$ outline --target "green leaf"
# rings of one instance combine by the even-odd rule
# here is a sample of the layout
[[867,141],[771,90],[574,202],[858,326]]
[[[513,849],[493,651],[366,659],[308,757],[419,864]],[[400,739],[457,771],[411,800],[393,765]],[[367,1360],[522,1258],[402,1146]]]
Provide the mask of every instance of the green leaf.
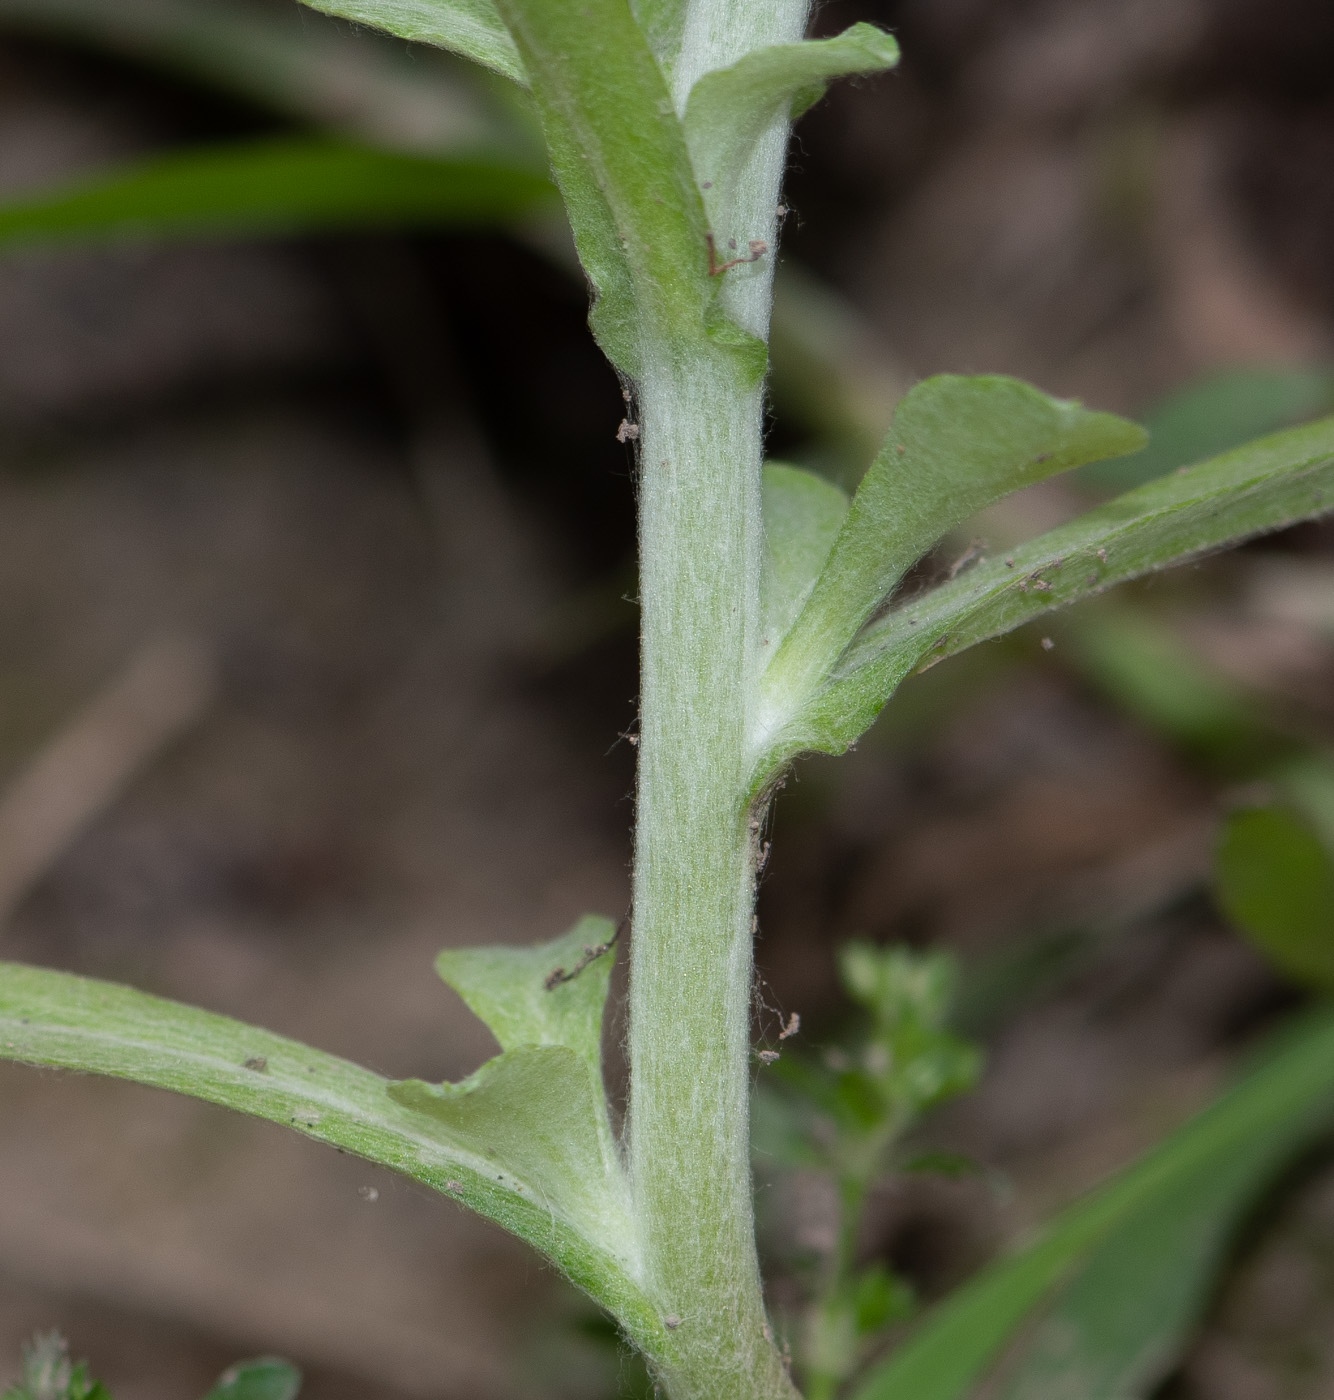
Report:
[[[632,378],[641,375],[642,337],[657,346],[702,343],[711,329],[716,339],[748,345],[740,331],[719,322],[709,268],[706,218],[682,131],[661,70],[625,0],[583,0],[577,5],[540,0],[499,0],[499,9],[514,36],[530,77],[557,180],[565,200],[579,254],[594,289],[593,329],[609,359]],[[749,346],[747,362],[752,373],[762,372],[763,347]]]
[[1219,905],[1228,919],[1286,974],[1303,984],[1334,992],[1334,860],[1315,830],[1295,812],[1279,805],[1235,812],[1225,821],[1216,857],[1216,888]]
[[1284,798],[1300,812],[1319,836],[1326,849],[1334,852],[1334,753],[1312,751],[1284,764],[1274,776]]
[[890,1324],[911,1316],[917,1306],[912,1287],[882,1264],[876,1263],[861,1271],[852,1281],[852,1300],[857,1335],[862,1338],[872,1335]]
[[[1128,1238],[1143,1237],[1148,1216],[1188,1197],[1193,1189],[1207,1196],[1220,1175],[1229,1176],[1238,1160],[1254,1152],[1252,1189],[1326,1126],[1334,1103],[1334,1015],[1324,1010],[1283,1031],[1262,1061],[1208,1108],[1111,1181],[1065,1211],[1036,1240],[1013,1257],[996,1262],[940,1305],[896,1353],[874,1369],[853,1392],[852,1400],[962,1400],[1062,1283],[1091,1262],[1105,1245],[1113,1262]],[[1127,1277],[1121,1268],[1097,1264],[1101,1278]],[[1146,1281],[1135,1272],[1130,1287],[1142,1290]],[[1113,1233],[1124,1228],[1131,1233],[1116,1240]]]
[[[563,1047],[575,1053],[586,1068],[585,1078],[592,1087],[591,1103],[601,1158],[595,1177],[619,1180],[619,1162],[610,1125],[603,1086],[601,1042],[604,1013],[614,961],[615,924],[604,918],[588,915],[563,936],[545,944],[529,947],[491,946],[444,950],[435,961],[439,975],[490,1029],[505,1052],[525,1047]],[[587,1096],[580,1092],[580,1113]]]
[[175,73],[371,144],[433,154],[512,142],[516,126],[512,105],[488,100],[475,73],[464,80],[455,61],[320,18],[295,5],[236,0],[67,0],[0,0],[0,28],[85,45]]
[[1148,484],[1018,548],[1004,558],[984,560],[959,577],[897,607],[867,629],[841,661],[827,686],[780,732],[770,734],[767,752],[756,767],[755,787],[763,787],[782,764],[803,750],[843,752],[869,725],[906,675],[1047,613],[1131,579],[1334,508],[1334,418],[1272,437]]
[[696,176],[701,186],[710,223],[721,249],[732,238],[744,246],[755,231],[738,225],[739,187],[755,149],[777,123],[785,123],[791,115],[794,98],[839,76],[884,71],[898,63],[899,48],[893,37],[869,24],[860,23],[831,39],[768,46],[750,53],[730,67],[703,74],[691,89],[684,114],[684,130]]
[[262,1358],[252,1361],[238,1363],[226,1370],[204,1400],[295,1400],[301,1388],[301,1373],[291,1364],[275,1358]]
[[819,575],[848,510],[848,497],[840,487],[813,473],[773,461],[765,465],[763,477],[763,515],[765,550],[761,587],[762,633],[764,647],[776,647],[795,619]]
[[524,64],[492,0],[304,0],[311,8],[328,15],[361,23],[399,37],[453,51],[521,84],[525,81]]
[[552,198],[551,185],[522,167],[490,159],[442,160],[389,153],[306,138],[279,138],[205,148],[153,158],[134,166],[0,206],[0,243],[113,238],[124,239],[190,235],[248,235],[356,228],[477,225],[523,216]]
[[632,7],[637,21],[665,73],[670,73],[679,53],[690,0],[635,0]]
[[899,1134],[930,1107],[972,1088],[982,1064],[977,1048],[956,1037],[946,1026],[957,974],[953,959],[943,954],[921,954],[910,949],[851,942],[840,950],[839,971],[850,997],[871,1011],[872,1023],[858,1071],[841,1075],[842,1082],[860,1098],[869,1114],[867,1128],[890,1126]]
[[435,961],[438,974],[491,1030],[504,1051],[525,1045],[563,1046],[576,1052],[600,1079],[602,1070],[601,1047],[602,1022],[614,961],[615,925],[611,920],[589,914],[559,939],[527,948],[496,945],[444,950]]
[[1077,403],[1052,399],[1021,381],[1003,377],[939,376],[917,385],[899,404],[886,442],[861,483],[828,560],[802,612],[763,676],[764,725],[779,727],[821,684],[868,618],[915,563],[952,527],[1006,494],[1090,460],[1123,452],[1144,441],[1141,428],[1112,415],[1089,412]]
[[388,1094],[395,1102],[442,1125],[450,1142],[487,1159],[537,1192],[543,1202],[591,1239],[600,1239],[627,1255],[633,1250],[628,1195],[618,1161],[605,1155],[596,1111],[604,1095],[577,1054],[566,1047],[528,1045],[500,1054],[459,1084],[434,1085],[411,1079],[391,1084]]
[[[357,1065],[243,1023],[112,984],[12,963],[0,963],[0,1058],[117,1077],[182,1093],[294,1128],[304,1135],[402,1173],[460,1202],[528,1241],[622,1321],[639,1346],[654,1355],[666,1336],[658,1310],[638,1283],[633,1245],[612,1201],[595,1210],[587,1205],[597,1179],[554,1199],[539,1182],[525,1179],[520,1166],[499,1162],[478,1137],[485,1106],[459,1110],[457,1133],[440,1117],[394,1102],[389,1081]],[[555,1091],[567,1101],[562,1113],[577,1121],[579,1104],[591,1096],[586,1068],[570,1050],[534,1049],[503,1070],[485,1065],[475,1080],[498,1098],[512,1094],[521,1078],[537,1083],[540,1092]]]
[[1207,1305],[1228,1247],[1247,1209],[1307,1135],[1307,1121],[1299,1118],[1289,1128],[1239,1144],[1234,1154],[1209,1173],[1191,1176],[1127,1219],[1107,1236],[1050,1310],[1027,1333],[1015,1356],[1001,1368],[1007,1379],[998,1392],[1002,1400],[1048,1400],[1075,1395],[1081,1400],[1145,1400],[1173,1369],[1190,1334]]

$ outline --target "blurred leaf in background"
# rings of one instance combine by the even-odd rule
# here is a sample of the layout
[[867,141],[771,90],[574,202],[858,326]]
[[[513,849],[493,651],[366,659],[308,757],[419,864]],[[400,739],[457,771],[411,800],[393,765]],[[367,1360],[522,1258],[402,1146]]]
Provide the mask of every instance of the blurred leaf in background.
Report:
[[227,1370],[204,1400],[295,1400],[301,1388],[301,1373],[289,1363],[273,1358],[262,1358],[256,1360],[238,1363]]
[[1274,805],[1235,811],[1224,823],[1216,857],[1216,889],[1219,906],[1230,922],[1287,975],[1300,984],[1328,993],[1334,991],[1334,855],[1309,820],[1288,805]]
[[1091,492],[1113,496],[1180,467],[1222,453],[1251,440],[1334,412],[1334,369],[1298,366],[1227,370],[1186,386],[1159,403],[1144,419],[1150,434],[1149,446],[1134,455],[1087,465],[1077,473],[1078,483]]
[[247,0],[122,0],[111,6],[94,0],[0,0],[0,29],[92,49],[212,87],[278,113],[387,148],[432,153],[522,139],[532,124],[512,86],[432,48],[409,47],[384,35],[335,22],[296,5]]
[[[917,1307],[912,1288],[884,1261],[861,1258],[865,1211],[873,1188],[893,1169],[954,1170],[958,1163],[899,1162],[902,1141],[927,1111],[972,1088],[981,1070],[980,1053],[948,1028],[956,971],[950,957],[853,942],[842,949],[839,962],[842,985],[862,1014],[862,1023],[845,1047],[831,1047],[818,1059],[805,1052],[765,1052],[774,1082],[759,1081],[754,1101],[754,1149],[759,1160],[828,1174],[837,1200],[837,1225],[830,1246],[814,1264],[812,1294],[800,1338],[799,1359],[809,1400],[829,1400],[858,1368],[885,1329],[910,1317]],[[800,1022],[789,1020],[783,1039],[793,1034]]]
[[[988,1374],[995,1375],[1007,1400],[1146,1400],[1166,1375],[1210,1294],[1223,1253],[1251,1203],[1302,1148],[1326,1131],[1334,1092],[1334,1021],[1322,1010],[1277,1031],[1230,1090],[1137,1161],[1067,1208],[1029,1244],[988,1267],[939,1305],[908,1340],[855,1387],[852,1400],[964,1400]],[[1047,1309],[1033,1324],[1034,1309]]]
[[1194,761],[1222,777],[1249,778],[1301,749],[1301,741],[1278,725],[1261,698],[1249,692],[1211,667],[1186,645],[1175,626],[1154,609],[1118,598],[1085,610],[1060,628],[1062,656],[1128,714],[1169,739]]
[[161,155],[104,176],[81,180],[51,192],[0,205],[0,244],[110,239],[150,239],[174,235],[207,236],[322,232],[351,229],[496,225],[554,205],[554,187],[523,166],[494,159],[436,159],[337,144],[323,138],[279,137]]
[[35,190],[0,200],[0,243],[308,234],[359,229],[500,226],[556,214],[558,208],[528,111],[511,86],[430,49],[413,50],[382,36],[353,30],[298,8],[238,0],[136,0],[110,7],[81,0],[0,0],[0,28],[97,49],[204,84],[326,133],[322,136],[282,135],[166,152],[72,180],[53,190]]

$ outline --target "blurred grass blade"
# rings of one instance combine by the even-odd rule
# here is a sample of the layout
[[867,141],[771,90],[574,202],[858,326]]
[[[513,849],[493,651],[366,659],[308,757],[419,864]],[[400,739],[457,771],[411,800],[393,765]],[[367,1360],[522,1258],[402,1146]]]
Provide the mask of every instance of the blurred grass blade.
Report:
[[1279,732],[1255,697],[1198,658],[1172,627],[1143,608],[1121,606],[1110,600],[1080,616],[1079,626],[1064,629],[1060,635],[1063,654],[1072,658],[1078,669],[1116,702],[1118,708],[1140,720],[1216,770],[1236,775],[1252,774],[1294,750],[1294,741]]
[[[1078,1271],[1092,1266],[1108,1287],[1145,1288],[1138,1264],[1123,1272],[1127,1250],[1145,1236],[1145,1220],[1196,1192],[1204,1200],[1222,1177],[1234,1182],[1236,1196],[1217,1188],[1215,1221],[1220,1227],[1244,1196],[1328,1123],[1334,1108],[1334,1014],[1322,1011],[1281,1032],[1262,1059],[1216,1102],[1111,1181],[1064,1212],[1026,1249],[993,1265],[943,1303],[894,1355],[878,1366],[854,1389],[852,1400],[963,1400],[1059,1287]],[[1152,1353],[1132,1303],[1124,1303],[1125,1348],[1104,1336],[1097,1343],[1103,1357],[1138,1355],[1143,1363]],[[1177,1321],[1188,1320],[1194,1306],[1188,1277],[1175,1280]],[[1210,1234],[1196,1223],[1196,1262],[1209,1256]],[[1243,1181],[1237,1162],[1246,1157],[1254,1173]],[[1104,1293],[1102,1307],[1113,1300]]]
[[778,122],[785,125],[794,107],[821,93],[827,81],[840,76],[884,71],[899,62],[899,46],[892,36],[870,24],[860,23],[830,39],[767,46],[751,52],[734,65],[704,74],[690,91],[684,117],[684,128],[696,176],[701,185],[713,232],[721,248],[730,238],[744,244],[753,230],[738,225],[738,185],[756,149]]
[[161,156],[48,192],[0,204],[0,244],[107,239],[146,239],[172,236],[306,233],[359,228],[468,226],[516,219],[552,201],[552,186],[526,169],[486,158],[443,160],[389,153],[306,138],[280,138],[202,148]]
[[[188,1095],[296,1129],[303,1135],[390,1168],[447,1195],[528,1241],[622,1321],[641,1346],[657,1346],[663,1334],[658,1311],[631,1277],[612,1237],[617,1221],[608,1216],[606,1237],[596,1237],[564,1214],[559,1203],[511,1169],[491,1159],[469,1135],[454,1135],[442,1121],[393,1101],[388,1080],[355,1064],[246,1024],[117,985],[12,963],[0,963],[0,1058],[115,1077]],[[576,1058],[567,1051],[535,1049],[534,1054]]]
[[785,256],[775,273],[771,332],[772,388],[783,415],[820,440],[821,469],[845,486],[854,486],[879,449],[892,418],[894,407],[914,381],[904,366],[898,363],[878,335],[840,295]]
[[352,32],[346,25],[314,16],[295,4],[258,3],[252,0],[37,0],[0,0],[0,28],[89,47],[206,83],[282,113],[316,123],[341,134],[398,149],[431,153],[514,140],[514,124],[483,94],[481,76],[441,54],[410,50],[380,35]]
[[1227,452],[1251,440],[1324,416],[1334,410],[1334,370],[1314,367],[1233,369],[1209,376],[1169,396],[1146,417],[1150,443],[1141,453],[1088,465],[1077,472],[1077,483],[1103,495],[1127,491],[1176,469]]
[[1323,514],[1334,508],[1334,419],[1326,419],[1261,441],[1148,484],[1018,548],[1005,558],[984,560],[963,575],[897,607],[867,629],[839,664],[832,680],[783,732],[772,736],[769,751],[757,766],[755,782],[763,784],[784,761],[804,750],[842,752],[868,727],[900,682],[912,672],[1116,584],[1284,525]]
[[1052,1308],[1027,1332],[1017,1355],[1006,1364],[997,1400],[1049,1400],[1055,1396],[1078,1396],[1080,1400],[1146,1400],[1172,1369],[1209,1301],[1224,1255],[1247,1209],[1310,1134],[1313,1123],[1306,1116],[1296,1116],[1287,1123],[1238,1145],[1231,1158],[1218,1161],[1210,1172],[1191,1175],[1111,1231]]
[[492,0],[304,0],[314,10],[388,32],[399,37],[453,51],[521,84],[525,82],[524,64]]
[[257,1360],[239,1363],[231,1367],[222,1375],[204,1400],[296,1400],[301,1386],[301,1373],[289,1363],[273,1358],[262,1358]]
[[1334,860],[1315,830],[1296,812],[1280,805],[1236,811],[1225,822],[1216,857],[1216,888],[1218,904],[1230,922],[1282,970],[1299,983],[1327,992],[1334,991]]
[[1091,460],[1128,451],[1145,441],[1142,429],[1113,415],[1087,411],[1078,402],[1055,400],[1022,381],[1005,377],[940,375],[918,385],[900,402],[884,445],[860,484],[826,563],[799,617],[766,669],[763,681],[764,707],[772,716],[790,715],[822,684],[864,623],[919,558],[960,521],[1011,492]]
[[772,461],[763,467],[763,516],[765,551],[761,584],[762,646],[776,647],[800,611],[825,562],[848,509],[848,496],[837,486],[817,474]]

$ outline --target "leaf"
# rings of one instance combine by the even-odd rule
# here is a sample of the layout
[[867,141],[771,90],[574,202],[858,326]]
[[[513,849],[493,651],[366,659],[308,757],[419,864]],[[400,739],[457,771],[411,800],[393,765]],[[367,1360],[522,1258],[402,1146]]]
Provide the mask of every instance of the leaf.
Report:
[[[1197,1193],[1206,1199],[1222,1176],[1233,1180],[1238,1193],[1229,1201],[1220,1187],[1214,1200],[1221,1216],[1233,1210],[1243,1193],[1257,1188],[1327,1124],[1334,1105],[1334,1014],[1324,1010],[1286,1028],[1271,1044],[1266,1055],[1214,1103],[1123,1172],[1061,1214],[1031,1245],[991,1266],[936,1308],[904,1345],[856,1386],[851,1400],[962,1400],[1057,1288],[1080,1269],[1108,1281],[1115,1294],[1104,1292],[1100,1305],[1124,1321],[1136,1307],[1119,1289],[1143,1290],[1145,1281],[1136,1268],[1127,1275],[1116,1260],[1149,1230],[1146,1220]],[[1195,1234],[1196,1261],[1207,1256],[1204,1231]],[[1248,1186],[1241,1181],[1239,1159],[1248,1159],[1253,1170]],[[1147,1357],[1151,1351],[1137,1346],[1119,1352]],[[1176,1297],[1190,1296],[1178,1277]]]
[[869,725],[906,675],[1054,610],[1123,582],[1334,508],[1334,418],[1271,437],[1148,484],[1018,548],[1005,558],[984,560],[958,578],[894,608],[870,626],[840,662],[829,683],[781,732],[771,734],[766,752],[756,766],[755,787],[762,788],[785,762],[803,750],[843,752]]
[[[597,1232],[590,1235],[590,1214],[577,1187],[559,1202],[514,1167],[495,1161],[475,1135],[480,1111],[458,1115],[466,1130],[454,1134],[441,1119],[393,1101],[388,1080],[354,1064],[240,1022],[112,984],[12,963],[0,963],[0,1058],[122,1078],[199,1098],[292,1127],[306,1136],[398,1171],[464,1204],[531,1243],[620,1320],[643,1350],[660,1352],[665,1333],[659,1311],[637,1282],[632,1242],[612,1203],[596,1215]],[[529,1052],[546,1062],[519,1068],[550,1085],[565,1076],[587,1082],[587,1072],[571,1051],[546,1049]],[[510,1072],[483,1066],[481,1081],[511,1093]]]
[[745,206],[739,190],[754,151],[778,124],[785,126],[791,115],[794,97],[813,88],[821,92],[826,81],[844,75],[885,71],[898,63],[900,50],[894,38],[872,25],[860,22],[832,39],[767,46],[749,53],[732,66],[703,74],[691,88],[684,116],[684,131],[696,177],[700,183],[710,223],[721,248],[729,238],[745,242],[757,231],[739,226],[739,211]]
[[444,1126],[449,1141],[494,1163],[534,1190],[543,1203],[588,1235],[629,1252],[633,1233],[623,1175],[616,1160],[604,1157],[596,1107],[603,1094],[579,1056],[567,1047],[528,1045],[500,1054],[459,1084],[431,1085],[415,1079],[391,1084],[388,1095],[397,1103]]
[[762,632],[763,646],[776,647],[799,613],[826,560],[848,509],[848,497],[840,487],[813,473],[773,461],[765,465],[763,477],[763,515],[765,550],[761,587]]
[[615,923],[608,919],[590,914],[558,939],[537,946],[515,947],[496,945],[444,950],[435,961],[437,971],[493,1033],[504,1050],[524,1045],[563,1046],[575,1051],[600,1077],[602,1023],[614,960]]
[[458,226],[518,218],[552,198],[550,184],[523,168],[487,159],[443,160],[388,153],[307,138],[278,138],[205,148],[153,158],[134,166],[0,206],[0,243],[101,238],[140,238],[188,235],[231,235],[413,225]]
[[435,154],[514,140],[516,120],[497,103],[487,101],[477,80],[463,81],[453,59],[408,48],[381,36],[351,31],[345,24],[320,18],[295,5],[256,3],[252,0],[116,0],[0,0],[0,24],[4,29],[83,44],[188,77],[355,138],[396,149]]
[[633,8],[636,19],[664,72],[669,73],[674,65],[679,52],[690,0],[635,0]]
[[492,0],[304,0],[311,8],[325,14],[359,23],[410,40],[453,51],[521,84],[525,81],[524,64]]
[[1248,1207],[1310,1132],[1306,1121],[1298,1119],[1292,1131],[1279,1131],[1238,1145],[1233,1155],[1208,1174],[1190,1177],[1129,1218],[1109,1234],[1052,1307],[1028,1333],[1006,1371],[999,1400],[1144,1400],[1171,1371],[1209,1300],[1227,1249]]
[[615,924],[603,917],[587,916],[557,940],[533,947],[492,946],[444,950],[435,961],[438,973],[490,1029],[505,1052],[528,1046],[563,1047],[573,1051],[586,1066],[588,1080],[594,1088],[593,1109],[602,1158],[599,1170],[613,1176],[618,1163],[602,1088],[602,1025],[614,959]]
[[565,199],[579,255],[595,291],[591,323],[601,346],[616,366],[633,378],[641,375],[641,336],[658,346],[700,345],[710,333],[716,342],[742,349],[749,372],[757,379],[763,370],[764,348],[719,318],[709,268],[706,218],[682,131],[661,70],[625,0],[582,0],[578,6],[542,0],[499,0],[499,9],[514,36],[530,76],[557,182]]
[[827,562],[801,614],[764,674],[762,707],[766,727],[781,725],[820,685],[866,621],[913,564],[953,526],[1012,491],[1094,459],[1124,452],[1143,441],[1142,429],[1112,415],[1089,412],[1077,403],[1053,399],[1017,380],[995,376],[939,376],[917,385],[899,404],[886,442],[862,481]]
[[1285,799],[1295,807],[1310,824],[1328,850],[1334,850],[1334,753],[1316,751],[1307,753],[1284,765],[1275,776],[1279,788]]
[[1225,821],[1216,857],[1216,888],[1218,903],[1227,918],[1285,973],[1298,982],[1326,992],[1334,991],[1334,860],[1315,830],[1294,811],[1278,805],[1235,812]]
[[204,1400],[296,1400],[302,1381],[301,1373],[289,1363],[275,1358],[261,1358],[256,1360],[238,1363],[226,1370]]

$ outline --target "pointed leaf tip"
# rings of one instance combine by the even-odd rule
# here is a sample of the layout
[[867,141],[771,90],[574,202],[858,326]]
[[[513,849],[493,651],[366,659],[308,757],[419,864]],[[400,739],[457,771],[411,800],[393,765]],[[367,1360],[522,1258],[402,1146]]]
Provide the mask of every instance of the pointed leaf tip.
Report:
[[[572,1198],[571,1210],[589,1212],[592,1200],[619,1200],[623,1179],[603,1085],[601,1046],[603,1021],[618,928],[609,919],[589,915],[558,939],[532,947],[497,946],[444,950],[437,959],[437,971],[493,1033],[505,1052],[458,1085],[429,1086],[413,1082],[390,1091],[397,1102],[431,1114],[459,1131],[471,1131],[486,1153],[506,1162],[520,1179],[529,1179],[553,1201],[562,1194],[559,1180],[578,1177],[593,1196]],[[499,1116],[495,1129],[483,1127],[494,1106]]]
[[1022,381],[1006,377],[941,375],[918,384],[900,403],[885,444],[863,479],[824,566],[800,614],[764,675],[765,725],[778,728],[823,685],[863,625],[913,565],[952,528],[1009,493],[1088,462],[1137,450],[1147,441],[1142,428],[1114,415],[1086,410],[1079,402],[1054,399]]
[[[754,786],[758,792],[788,760],[804,750],[843,752],[871,723],[905,677],[988,638],[999,636],[1041,615],[1127,581],[1268,531],[1334,511],[1334,417],[1278,434],[1153,481],[999,557],[980,561],[965,573],[891,609],[869,625],[837,661],[828,680],[795,714],[776,706],[777,724],[758,736]],[[802,627],[843,543],[846,525],[822,578],[782,650]]]
[[333,17],[349,20],[412,41],[424,43],[460,54],[522,85],[526,80],[523,61],[492,0],[304,0],[311,8]]
[[504,1051],[527,1045],[568,1047],[581,1057],[600,1078],[602,1023],[613,964],[616,927],[609,918],[587,915],[563,936],[544,944],[529,947],[491,946],[444,950],[435,961],[437,971],[493,1033]]
[[778,121],[796,117],[818,99],[829,80],[842,76],[880,72],[896,65],[900,51],[894,37],[870,24],[859,23],[834,38],[768,46],[751,52],[730,67],[705,73],[694,85],[687,101],[683,126],[695,174],[700,183],[713,232],[721,244],[733,238],[744,241],[760,232],[739,227],[740,183],[753,151]]

